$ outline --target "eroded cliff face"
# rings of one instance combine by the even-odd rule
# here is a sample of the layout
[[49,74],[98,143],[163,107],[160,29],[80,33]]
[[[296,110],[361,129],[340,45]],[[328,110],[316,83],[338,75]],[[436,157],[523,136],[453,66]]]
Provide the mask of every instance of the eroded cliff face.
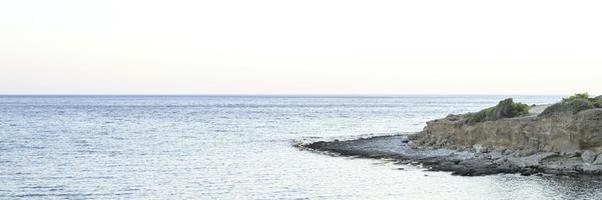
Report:
[[421,133],[417,134],[413,140],[416,144],[439,147],[458,148],[473,147],[477,146],[492,150],[502,150],[506,149],[519,150],[525,154],[540,152],[557,152],[561,154],[581,154],[586,151],[596,155],[602,153],[602,108],[595,108],[574,113],[561,113],[551,116],[538,116],[534,115],[523,117],[510,118],[474,123],[468,122],[462,115],[451,115],[445,118],[427,122],[427,125]]

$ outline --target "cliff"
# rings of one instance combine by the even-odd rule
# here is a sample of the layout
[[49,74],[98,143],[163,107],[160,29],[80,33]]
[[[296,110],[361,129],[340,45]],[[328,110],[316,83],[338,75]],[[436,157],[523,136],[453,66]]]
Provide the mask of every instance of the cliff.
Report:
[[[602,96],[594,98],[576,95],[565,99],[561,102],[544,108],[533,106],[529,108],[530,112],[507,118],[501,117],[478,121],[474,121],[475,114],[453,115],[437,120],[429,121],[423,131],[414,136],[413,142],[419,145],[452,148],[478,147],[481,151],[510,149],[519,151],[524,157],[538,152],[555,152],[561,155],[587,155],[586,161],[602,163],[602,156],[598,155],[602,153],[602,109],[599,104],[602,100]],[[495,107],[484,110],[498,110],[502,104],[514,103],[510,98],[501,102]]]

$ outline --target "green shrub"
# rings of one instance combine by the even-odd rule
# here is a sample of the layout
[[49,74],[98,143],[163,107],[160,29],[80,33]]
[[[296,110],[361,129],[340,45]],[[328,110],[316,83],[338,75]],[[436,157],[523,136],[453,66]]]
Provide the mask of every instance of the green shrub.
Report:
[[598,96],[594,98],[595,100],[594,107],[598,108],[602,108],[602,95]]
[[487,121],[488,116],[491,116],[495,108],[496,107],[492,107],[490,108],[484,109],[476,113],[469,113],[467,114],[467,118],[469,122],[480,122]]
[[484,109],[478,112],[474,113],[469,113],[464,116],[468,122],[476,123],[477,122],[492,121],[504,118],[509,118],[521,116],[528,114],[529,106],[525,104],[521,103],[513,103],[513,99],[509,98],[499,102],[496,106]]
[[589,97],[588,93],[579,93],[572,96],[565,98],[559,103],[554,104],[543,111],[539,116],[548,116],[553,115],[557,113],[570,113],[574,114],[583,110],[595,108],[602,108],[602,95],[594,98]]
[[525,115],[529,113],[529,107],[527,104],[519,103],[514,103],[510,105],[512,106],[512,107],[511,111],[514,112],[510,115],[513,117],[515,117]]
[[576,93],[575,95],[567,97],[568,98],[563,98],[562,102],[568,102],[578,99],[590,99],[589,96],[590,95],[586,92],[587,93]]

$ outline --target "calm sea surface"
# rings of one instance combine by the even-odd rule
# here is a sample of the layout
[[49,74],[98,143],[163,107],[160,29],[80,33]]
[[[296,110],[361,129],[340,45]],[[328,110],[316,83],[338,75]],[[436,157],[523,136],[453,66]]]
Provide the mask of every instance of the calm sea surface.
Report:
[[[398,165],[382,160],[358,159],[329,156],[292,148],[293,142],[315,138],[352,138],[361,135],[378,135],[420,131],[427,121],[445,116],[450,113],[473,111],[496,104],[503,96],[426,96],[370,97],[186,96],[0,96],[0,199],[283,199],[556,199],[602,199],[602,181],[595,179],[579,179],[564,177],[523,177],[516,175],[498,175],[479,177],[460,177],[441,172],[427,172],[418,167]],[[514,99],[530,104],[550,103],[561,99],[557,97],[518,96]]]

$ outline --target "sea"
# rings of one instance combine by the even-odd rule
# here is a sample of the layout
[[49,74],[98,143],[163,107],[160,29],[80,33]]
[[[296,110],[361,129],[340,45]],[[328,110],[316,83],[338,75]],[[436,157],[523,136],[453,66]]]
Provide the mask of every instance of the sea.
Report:
[[392,161],[333,156],[328,154],[298,149],[294,145],[300,142],[341,139],[420,132],[427,122],[454,113],[472,112],[491,106],[508,97],[529,104],[547,104],[561,100],[560,96],[514,96],[510,95],[468,96],[229,96],[109,96],[0,96],[0,199],[346,199],[535,199],[602,199],[602,181],[596,177],[524,176],[513,174],[470,177],[454,176],[447,172],[433,172],[418,166],[396,164]]

